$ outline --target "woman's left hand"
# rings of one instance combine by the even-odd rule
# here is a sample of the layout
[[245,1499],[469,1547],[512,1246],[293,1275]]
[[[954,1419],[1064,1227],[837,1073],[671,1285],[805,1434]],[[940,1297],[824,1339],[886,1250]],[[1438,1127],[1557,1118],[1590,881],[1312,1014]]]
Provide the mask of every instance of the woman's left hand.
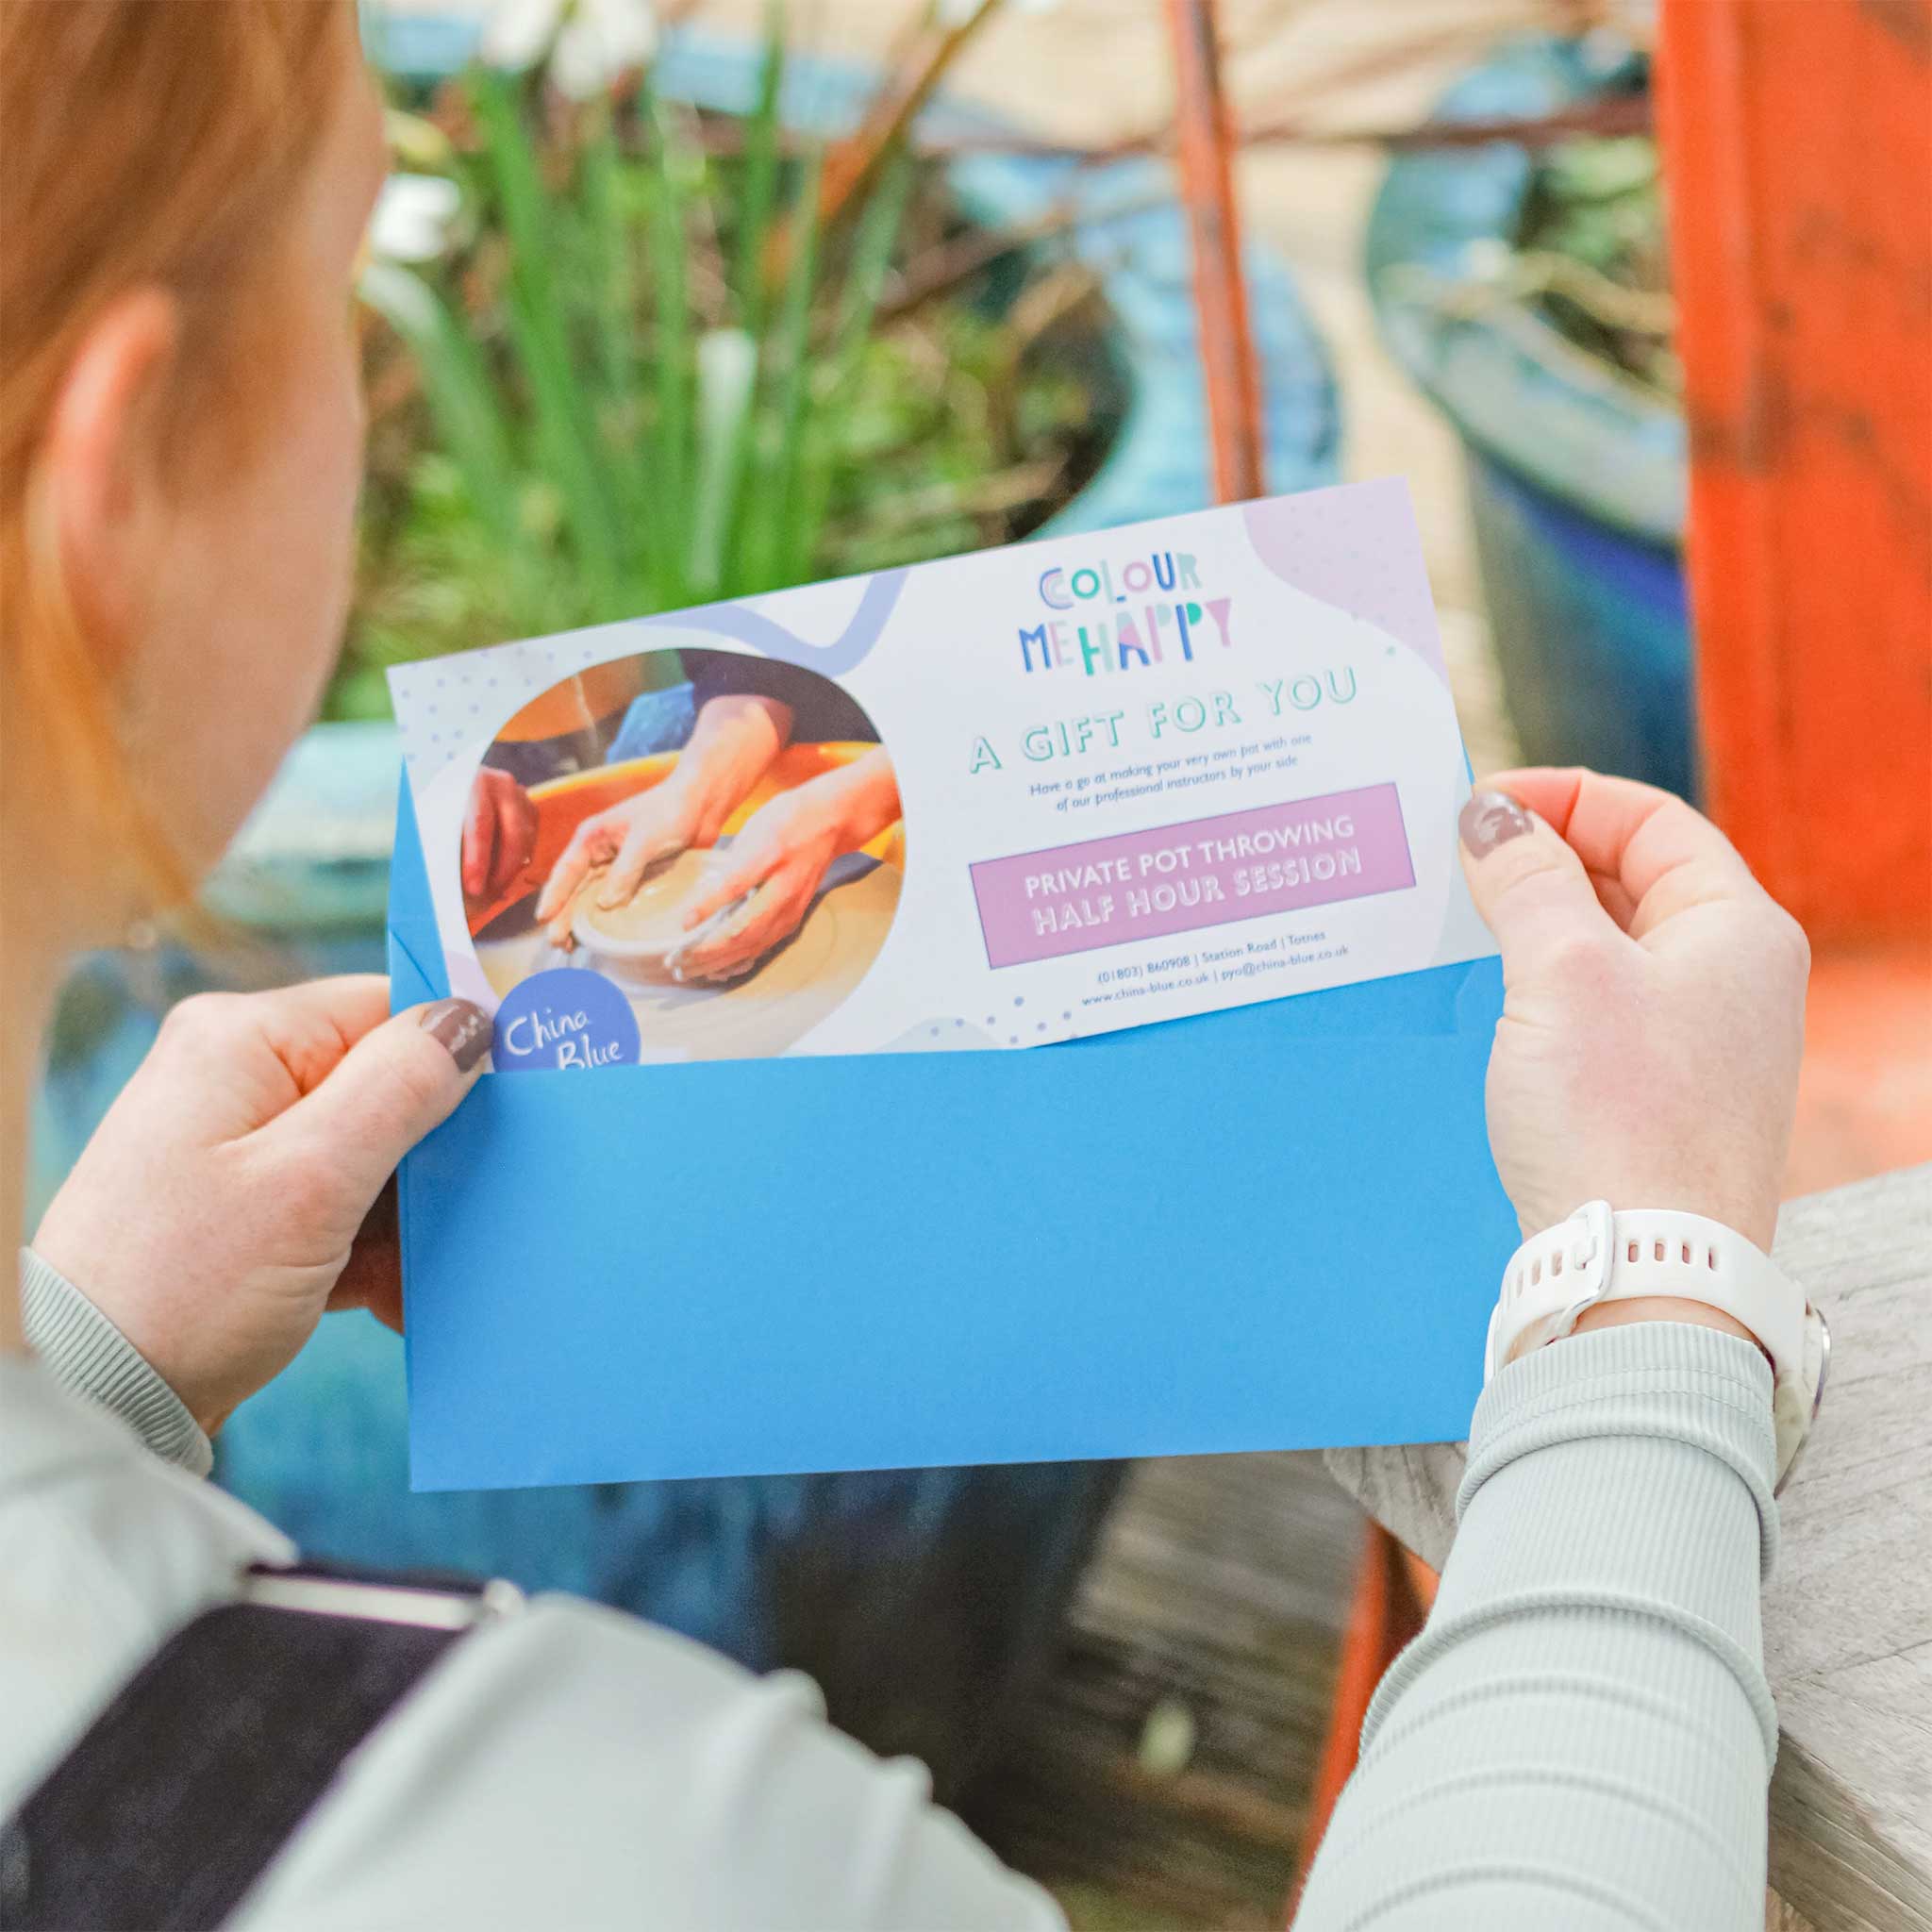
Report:
[[691,907],[684,923],[693,928],[736,901],[751,895],[741,915],[671,955],[668,963],[678,981],[727,981],[742,974],[798,928],[831,861],[849,846],[843,802],[836,790],[821,778],[776,796],[752,816],[733,842],[727,865],[717,886]]
[[352,1267],[360,1233],[401,1157],[451,1112],[472,1085],[491,1039],[489,1017],[468,1001],[444,1000],[389,1017],[387,981],[358,974],[255,994],[202,994],[172,1009],[150,1054],[108,1113],[41,1223],[34,1248],[90,1298],[168,1382],[207,1433],[294,1357],[327,1307],[366,1305],[382,1311],[395,1286],[389,1272]]

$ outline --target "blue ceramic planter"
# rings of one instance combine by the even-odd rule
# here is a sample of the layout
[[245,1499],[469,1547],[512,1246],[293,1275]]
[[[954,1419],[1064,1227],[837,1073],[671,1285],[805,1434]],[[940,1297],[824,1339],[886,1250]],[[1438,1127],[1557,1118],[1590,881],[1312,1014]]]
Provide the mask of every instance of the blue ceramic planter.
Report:
[[[458,1494],[408,1493],[401,1343],[372,1321],[326,1321],[296,1365],[233,1417],[220,1441],[218,1477],[314,1551],[375,1563],[450,1565],[602,1598],[693,1636],[758,1669],[795,1664],[821,1681],[837,1719],[878,1748],[916,1753],[955,1790],[1048,1662],[1063,1611],[1122,1472],[1121,1465],[1027,1466]],[[329,725],[307,734],[210,890],[217,909],[263,937],[262,951],[208,961],[176,955],[92,961],[69,998],[70,1037],[42,1094],[37,1191],[47,1193],[149,1041],[165,1004],[208,980],[274,982],[319,972],[380,969],[388,858],[400,758],[388,725]],[[1068,243],[1098,268],[1111,319],[1107,348],[1126,399],[1123,424],[1104,468],[1053,527],[1088,530],[1208,503],[1208,432],[1195,346],[1187,229],[1156,164],[1138,161],[1105,170],[980,154],[957,165],[956,188],[967,210],[988,225],[1020,225],[1071,195],[1088,218]],[[1265,388],[1271,483],[1288,490],[1334,481],[1338,427],[1332,379],[1316,338],[1280,264],[1251,262]],[[431,79],[462,63],[475,28],[447,16],[369,22],[371,50],[405,78]],[[659,75],[669,91],[724,112],[750,106],[756,66],[744,53],[691,43],[666,57]],[[864,94],[857,71],[799,65],[786,108],[797,124],[830,128],[848,119]],[[940,102],[929,112],[936,126],[984,127],[984,122]]]
[[[1450,313],[1428,293],[1480,278],[1482,260],[1514,238],[1531,176],[1531,158],[1519,146],[1494,144],[1403,156],[1391,165],[1373,213],[1365,253],[1372,291],[1387,343],[1455,425],[1466,447],[1473,520],[1509,710],[1530,761],[1590,764],[1694,795],[1696,783],[1690,644],[1682,567],[1686,472],[1684,426],[1676,409],[1589,359],[1538,317],[1514,304],[1476,316]],[[1517,42],[1454,88],[1436,110],[1444,119],[1530,117],[1634,80],[1631,74],[1591,66],[1576,44],[1540,39]]]

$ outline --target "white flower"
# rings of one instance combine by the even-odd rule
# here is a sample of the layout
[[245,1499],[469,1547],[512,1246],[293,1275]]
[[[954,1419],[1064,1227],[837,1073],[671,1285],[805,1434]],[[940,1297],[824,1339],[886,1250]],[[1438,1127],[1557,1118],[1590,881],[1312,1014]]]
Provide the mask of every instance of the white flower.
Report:
[[574,99],[587,99],[608,87],[616,77],[647,62],[658,42],[653,0],[497,0],[487,23],[481,45],[482,58],[491,64],[519,71],[549,57],[549,75],[558,88]]
[[456,182],[439,176],[399,173],[391,175],[381,188],[370,224],[369,247],[373,256],[396,262],[412,263],[433,259],[444,252],[461,199]]
[[698,339],[695,354],[701,413],[708,423],[732,424],[741,414],[756,381],[758,352],[756,341],[744,330],[734,328],[707,329]]

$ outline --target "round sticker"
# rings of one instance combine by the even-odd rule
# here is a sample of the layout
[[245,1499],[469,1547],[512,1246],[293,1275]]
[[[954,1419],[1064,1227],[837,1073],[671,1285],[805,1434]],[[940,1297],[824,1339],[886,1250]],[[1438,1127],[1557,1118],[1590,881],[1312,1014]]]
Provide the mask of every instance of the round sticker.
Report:
[[641,1055],[641,1037],[635,1014],[623,993],[600,974],[573,967],[543,971],[519,983],[504,997],[496,1015],[492,1062],[497,1071],[554,1071],[637,1063]]

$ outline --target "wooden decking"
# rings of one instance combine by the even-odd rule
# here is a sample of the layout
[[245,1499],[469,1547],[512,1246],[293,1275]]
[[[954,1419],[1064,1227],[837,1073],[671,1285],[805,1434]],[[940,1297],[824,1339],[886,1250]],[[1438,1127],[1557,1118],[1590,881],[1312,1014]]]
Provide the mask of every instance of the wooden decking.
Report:
[[[968,1815],[1009,1860],[1053,1886],[1079,1932],[1281,1928],[1285,1920],[1360,1539],[1362,1515],[1313,1457],[1258,1455],[1147,1462],[1137,1469],[1115,1512],[1074,1611],[1067,1655],[1025,1737],[976,1791]],[[1827,1308],[1836,1334],[1831,1386],[1816,1441],[1784,1501],[1784,1557],[1765,1604],[1766,1656],[1786,1732],[1772,1797],[1774,1898],[1767,1924],[1785,1932],[1921,1932],[1932,1923],[1932,1168],[1921,1168],[1788,1205],[1778,1257]],[[1337,1473],[1426,1558],[1439,1562],[1447,1550],[1459,1451],[1448,1446],[1334,1457]]]
[[968,1814],[1007,1858],[1054,1887],[1079,1932],[1154,1932],[1154,1928],[1280,1928],[1285,1918],[1364,1518],[1312,1455],[1250,1455],[1151,1461],[1139,1466],[1114,1513],[1075,1609],[1067,1655],[1025,1737],[978,1790]]

